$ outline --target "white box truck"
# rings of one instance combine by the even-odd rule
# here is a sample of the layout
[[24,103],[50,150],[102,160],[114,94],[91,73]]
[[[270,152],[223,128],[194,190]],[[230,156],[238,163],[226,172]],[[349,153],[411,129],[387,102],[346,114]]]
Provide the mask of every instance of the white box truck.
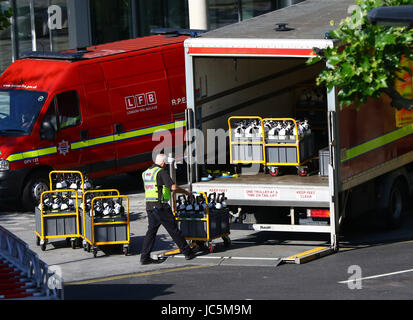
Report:
[[[339,21],[349,15],[349,7],[354,5],[354,0],[308,0],[301,3],[241,22],[208,32],[185,41],[187,105],[186,119],[188,137],[202,140],[200,132],[204,134],[204,150],[191,141],[187,144],[194,156],[188,158],[189,183],[194,191],[225,193],[229,203],[236,211],[238,207],[247,212],[262,211],[247,225],[250,230],[269,231],[322,233],[329,234],[328,251],[338,250],[338,232],[344,217],[357,214],[371,209],[378,213],[385,213],[389,225],[397,225],[401,220],[411,190],[413,151],[413,118],[411,114],[404,115],[390,106],[390,100],[384,96],[378,100],[372,99],[358,110],[354,107],[340,109],[337,99],[337,88],[329,92],[316,87],[315,80],[320,71],[326,67],[325,62],[308,66],[306,60],[315,54],[314,48],[320,49],[340,45],[339,41],[329,38],[328,33],[331,29],[330,20]],[[316,154],[320,154],[324,174],[314,173],[301,176],[287,170],[284,174],[275,177],[266,173],[261,162],[261,172],[231,178],[202,181],[202,172],[215,149],[206,147],[208,129],[228,131],[228,119],[232,116],[246,116],[268,118],[309,118],[315,138]],[[227,140],[225,156],[230,155],[230,145]]]

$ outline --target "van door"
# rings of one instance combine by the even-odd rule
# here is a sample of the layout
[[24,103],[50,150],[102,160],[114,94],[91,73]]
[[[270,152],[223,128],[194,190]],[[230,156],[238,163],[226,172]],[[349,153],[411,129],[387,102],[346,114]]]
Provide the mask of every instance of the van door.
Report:
[[53,140],[40,140],[39,148],[47,148],[53,145],[56,146],[56,153],[52,157],[48,157],[48,164],[57,170],[79,168],[82,161],[82,149],[72,150],[72,143],[80,139],[80,133],[83,124],[78,90],[72,89],[70,90],[58,93],[53,97],[46,112],[42,122],[43,124],[47,122],[52,125],[55,131],[55,136]]
[[152,134],[158,130],[164,130],[173,128],[173,121],[168,84],[161,54],[160,51],[148,54],[111,61],[103,64],[103,69],[108,82],[109,91],[108,92],[114,120],[114,137],[119,171],[124,172],[142,169],[152,160],[152,151],[159,141],[152,141]]
[[83,162],[87,167],[87,171],[91,178],[95,178],[105,176],[116,173],[116,161],[115,146],[113,143],[113,117],[108,97],[107,87],[102,68],[100,63],[92,63],[79,66],[79,71],[82,77],[85,98],[84,105],[84,116],[86,124],[81,133],[81,140],[73,144],[73,148],[83,148]]
[[187,105],[186,102],[186,92],[185,71],[184,48],[182,47],[169,50],[165,50],[163,54],[164,62],[168,77],[168,83],[170,91],[171,99],[172,110],[175,120],[180,120],[184,119],[184,113]]

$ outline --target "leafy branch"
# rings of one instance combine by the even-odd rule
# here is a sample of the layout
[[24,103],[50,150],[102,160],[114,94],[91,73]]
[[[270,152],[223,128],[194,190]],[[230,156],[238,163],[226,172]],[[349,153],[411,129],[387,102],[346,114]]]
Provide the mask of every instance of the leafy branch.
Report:
[[[391,103],[394,108],[413,110],[413,101],[410,96],[404,96],[395,90],[396,81],[406,81],[400,77],[407,72],[411,77],[412,71],[403,61],[402,56],[409,61],[413,61],[412,43],[413,39],[413,30],[405,27],[395,27],[377,26],[370,24],[367,18],[367,14],[372,8],[385,5],[393,6],[411,4],[412,0],[356,0],[356,6],[351,15],[340,22],[339,26],[330,33],[330,37],[340,40],[340,45],[319,51],[317,56],[309,59],[306,63],[311,64],[324,60],[327,62],[326,67],[319,75],[316,81],[318,85],[326,86],[329,91],[335,86],[340,88],[338,95],[340,107],[349,106],[355,104],[357,108],[366,102],[369,97],[378,98],[384,93],[392,99]],[[332,27],[336,24],[332,22]]]
[[[12,16],[13,11],[12,8],[10,8],[6,10],[1,9],[1,6],[0,9],[0,30],[2,30],[8,28],[10,25],[10,19]],[[4,0],[0,1],[0,2],[4,2],[2,1]]]

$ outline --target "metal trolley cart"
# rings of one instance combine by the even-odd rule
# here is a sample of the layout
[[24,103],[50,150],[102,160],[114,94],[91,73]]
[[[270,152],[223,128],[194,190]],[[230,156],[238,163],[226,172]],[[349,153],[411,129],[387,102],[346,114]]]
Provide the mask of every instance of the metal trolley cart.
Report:
[[[97,257],[98,246],[106,246],[123,245],[123,252],[126,256],[129,252],[130,238],[129,201],[128,197],[121,195],[111,195],[109,196],[98,196],[92,198],[90,206],[90,215],[85,211],[83,215],[84,240],[86,241],[86,249],[93,252],[94,257]],[[115,216],[101,217],[97,214],[104,208],[104,201],[114,201],[115,198],[118,204],[124,200],[126,201],[126,208],[123,213],[116,214]],[[120,206],[124,208],[122,203]]]
[[80,218],[80,231],[83,239],[82,244],[84,250],[90,252],[91,250],[91,245],[87,241],[85,237],[85,223],[86,215],[89,214],[90,216],[91,208],[91,203],[94,197],[103,196],[115,196],[113,195],[119,196],[120,192],[116,189],[97,189],[93,190],[88,190],[83,193],[82,200],[79,210]]
[[[297,166],[297,174],[300,176],[306,176],[308,173],[308,163],[314,159],[314,136],[310,133],[303,132],[299,128],[295,119],[289,118],[263,118],[265,142],[264,146],[266,161],[265,165],[269,169],[269,173],[274,176],[278,176],[280,172],[279,166]],[[284,123],[283,134],[278,133],[276,124],[281,122]],[[272,129],[269,129],[270,122],[272,125]],[[288,126],[288,130],[284,129]]]
[[80,197],[78,196],[84,192],[85,182],[83,175],[80,171],[64,170],[59,171],[55,170],[49,173],[50,190],[42,193],[39,206],[35,208],[35,224],[36,244],[41,246],[42,251],[45,251],[48,239],[62,238],[66,238],[67,243],[70,243],[73,249],[77,247],[81,242],[82,237],[80,224],[78,204]]
[[[192,211],[191,209],[180,212],[176,202],[176,195],[173,196],[173,205],[175,218],[178,223],[178,227],[185,239],[191,241],[190,245],[194,248],[194,244],[207,249],[212,253],[214,250],[215,246],[212,241],[219,238],[223,239],[225,248],[231,246],[231,241],[229,237],[230,231],[230,215],[228,209],[223,207],[221,202],[221,208],[217,208],[212,202],[217,203],[218,198],[225,199],[225,194],[220,194],[217,198],[215,193],[211,194],[208,199],[206,193],[201,192],[194,194],[193,201],[188,201],[188,206],[192,206]],[[194,206],[198,205],[203,208],[199,211]],[[178,200],[183,196],[179,196]],[[197,196],[195,200],[195,195]]]
[[70,242],[73,249],[77,246],[81,238],[79,223],[78,198],[77,191],[73,189],[65,189],[61,190],[46,191],[42,193],[40,201],[40,206],[35,208],[35,224],[36,244],[41,246],[43,252],[46,248],[48,239],[62,238],[66,238],[67,242]]
[[266,161],[266,156],[264,150],[264,144],[265,144],[263,132],[264,132],[263,121],[262,117],[254,116],[251,117],[247,116],[233,116],[228,119],[228,123],[230,132],[229,136],[230,150],[230,160],[231,164],[248,164],[255,163],[264,164]]

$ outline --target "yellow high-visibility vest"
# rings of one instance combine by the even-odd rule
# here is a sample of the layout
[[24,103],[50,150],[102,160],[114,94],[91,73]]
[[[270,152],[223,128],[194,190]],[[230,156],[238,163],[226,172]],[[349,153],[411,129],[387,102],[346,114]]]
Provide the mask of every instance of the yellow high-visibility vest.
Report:
[[157,181],[157,176],[160,171],[163,170],[162,168],[155,166],[156,167],[150,168],[143,172],[142,177],[144,183],[145,193],[145,198],[147,202],[155,202],[168,203],[171,198],[171,191],[169,187],[163,186],[162,191],[162,196],[160,200],[159,197]]

